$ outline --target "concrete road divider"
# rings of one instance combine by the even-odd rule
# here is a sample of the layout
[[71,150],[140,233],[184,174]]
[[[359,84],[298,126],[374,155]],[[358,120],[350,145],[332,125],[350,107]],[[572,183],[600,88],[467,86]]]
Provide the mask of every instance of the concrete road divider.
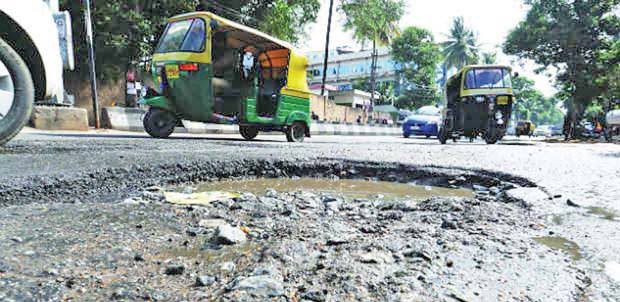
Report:
[[[402,133],[400,127],[392,127],[385,125],[372,126],[370,125],[346,124],[316,123],[310,124],[311,135],[336,135],[359,136],[400,136]],[[102,119],[104,126],[116,130],[126,131],[143,132],[142,118],[147,111],[137,108],[107,107],[103,109]],[[183,127],[179,127],[175,129],[175,133],[210,134],[238,134],[238,126],[234,125],[212,124],[182,120]]]
[[44,106],[35,106],[31,116],[31,123],[34,128],[45,130],[69,130],[86,131],[89,129],[88,124],[88,117],[87,110],[82,108],[68,107]]

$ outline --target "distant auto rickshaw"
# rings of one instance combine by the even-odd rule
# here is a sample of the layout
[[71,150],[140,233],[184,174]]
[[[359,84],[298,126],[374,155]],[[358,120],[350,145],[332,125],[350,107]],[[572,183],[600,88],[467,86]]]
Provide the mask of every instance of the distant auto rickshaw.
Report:
[[310,113],[309,91],[306,80],[307,58],[295,51],[290,44],[253,29],[226,19],[209,12],[196,12],[171,17],[153,56],[151,71],[158,89],[149,91],[141,103],[150,106],[143,120],[144,128],[152,137],[165,138],[172,134],[175,128],[182,120],[213,123],[238,124],[240,133],[247,140],[254,139],[260,131],[283,131],[290,142],[301,142],[305,137],[309,137]]
[[516,128],[515,135],[518,137],[522,136],[526,136],[531,137],[534,133],[536,127],[534,123],[528,120],[529,121],[518,121]]
[[475,137],[480,136],[489,144],[493,144],[502,139],[506,132],[514,101],[511,79],[511,67],[496,65],[472,65],[465,67],[447,81],[445,91],[444,108],[442,114],[442,121],[438,137],[440,142],[444,145],[449,138],[455,141],[462,136],[469,137],[471,142]]

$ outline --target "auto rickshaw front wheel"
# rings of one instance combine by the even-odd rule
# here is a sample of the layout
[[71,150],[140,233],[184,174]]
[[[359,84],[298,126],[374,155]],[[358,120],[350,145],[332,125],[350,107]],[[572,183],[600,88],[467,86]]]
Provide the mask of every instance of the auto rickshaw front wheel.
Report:
[[253,126],[241,126],[240,124],[239,129],[239,131],[242,137],[247,140],[251,140],[255,138],[258,134],[258,128]]
[[173,133],[178,121],[177,117],[173,113],[169,111],[165,110],[159,108],[151,107],[145,115],[143,119],[143,125],[146,132],[151,136],[155,138],[167,138]]
[[286,131],[286,135],[288,142],[303,142],[305,135],[306,131],[306,127],[304,123],[300,122],[295,122],[290,126],[288,127]]

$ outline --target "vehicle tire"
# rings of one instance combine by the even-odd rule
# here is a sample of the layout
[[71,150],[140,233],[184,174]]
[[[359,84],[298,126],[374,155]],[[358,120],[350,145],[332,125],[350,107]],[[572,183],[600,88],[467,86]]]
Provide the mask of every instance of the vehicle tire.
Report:
[[608,129],[604,129],[604,135],[606,142],[611,142],[613,137],[613,130],[609,128]]
[[498,139],[497,131],[496,128],[489,128],[485,134],[484,138],[486,143],[489,144],[493,144],[497,143]]
[[441,144],[446,144],[448,136],[448,134],[444,127],[441,127],[438,134],[438,140],[439,140]]
[[247,140],[251,140],[255,138],[258,134],[258,128],[253,126],[239,126],[239,131],[242,137]]
[[405,138],[409,138],[410,136],[410,134],[403,133],[403,137]]
[[167,138],[173,133],[178,121],[177,117],[172,113],[168,111],[159,108],[151,107],[145,115],[143,121],[143,125],[146,132],[151,136],[155,138]]
[[300,143],[303,142],[305,136],[306,128],[305,124],[301,122],[295,122],[290,126],[288,127],[286,131],[286,135],[288,142],[296,142]]
[[34,86],[31,74],[27,66],[21,57],[4,40],[0,38],[0,146],[7,142],[20,132],[22,128],[26,125],[31,115],[34,102]]

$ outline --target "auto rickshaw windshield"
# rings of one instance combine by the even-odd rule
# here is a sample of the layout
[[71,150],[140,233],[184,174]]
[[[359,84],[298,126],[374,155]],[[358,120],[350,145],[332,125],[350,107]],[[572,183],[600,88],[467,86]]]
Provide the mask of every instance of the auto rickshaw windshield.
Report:
[[155,52],[156,53],[179,52],[200,52],[204,50],[205,39],[206,37],[204,20],[200,18],[196,18],[192,19],[189,19],[177,21],[169,23],[165,31]]
[[512,88],[511,78],[509,70],[504,68],[479,68],[470,70],[466,73],[465,84],[465,89],[473,89],[506,88]]

